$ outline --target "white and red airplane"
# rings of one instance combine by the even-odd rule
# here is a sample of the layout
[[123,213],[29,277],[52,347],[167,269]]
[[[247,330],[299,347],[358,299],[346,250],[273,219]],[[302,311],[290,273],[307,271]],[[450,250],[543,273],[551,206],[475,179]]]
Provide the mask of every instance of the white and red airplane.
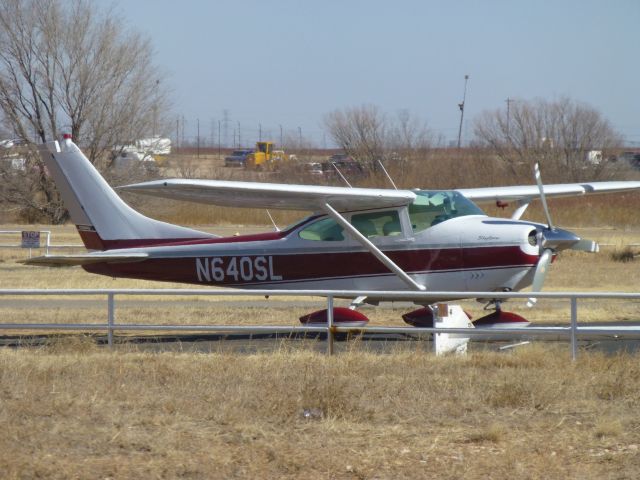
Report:
[[[37,257],[24,263],[50,266],[81,265],[86,271],[109,276],[250,289],[282,289],[376,291],[516,291],[531,286],[533,291],[540,291],[552,256],[565,249],[597,251],[598,245],[552,225],[544,197],[560,197],[640,189],[639,181],[542,185],[536,168],[537,185],[446,190],[399,190],[180,179],[166,179],[123,186],[121,190],[178,200],[226,206],[312,211],[312,215],[283,230],[269,233],[224,237],[151,219],[130,208],[113,190],[68,136],[62,140],[41,145],[41,153],[87,249],[87,254]],[[474,202],[507,202],[516,202],[519,206],[511,218],[489,218]],[[541,198],[547,217],[547,225],[520,220],[530,201]],[[424,325],[433,320],[430,308],[423,308],[404,317],[410,323]],[[344,308],[340,310],[335,319],[354,320]],[[357,299],[374,303],[385,298]],[[305,316],[304,322],[320,318]]]

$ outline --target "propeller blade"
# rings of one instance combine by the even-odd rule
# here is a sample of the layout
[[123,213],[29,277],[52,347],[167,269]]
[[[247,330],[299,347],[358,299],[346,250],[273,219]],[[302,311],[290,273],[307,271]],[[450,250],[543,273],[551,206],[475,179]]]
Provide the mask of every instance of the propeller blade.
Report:
[[539,167],[539,165],[536,161],[534,168],[536,182],[540,193],[540,197],[543,207],[547,221],[549,231],[554,229],[548,207],[545,194],[544,195],[544,190]]
[[[534,292],[538,292],[542,290],[547,271],[552,258],[553,252],[549,249],[545,249],[539,259],[535,272],[531,290]],[[529,308],[533,307],[536,303],[537,299],[533,298],[529,298],[527,304]]]
[[599,244],[594,241],[586,239],[582,239],[573,245],[570,249],[574,250],[587,252],[591,253],[595,253],[599,252]]

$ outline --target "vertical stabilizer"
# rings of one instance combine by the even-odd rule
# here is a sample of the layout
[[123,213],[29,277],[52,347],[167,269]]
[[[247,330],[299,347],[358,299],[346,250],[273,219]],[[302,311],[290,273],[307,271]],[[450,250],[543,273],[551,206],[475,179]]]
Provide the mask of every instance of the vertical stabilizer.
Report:
[[127,205],[109,185],[69,137],[61,141],[48,142],[40,147],[41,156],[54,180],[72,220],[75,224],[86,248],[94,250],[106,250],[118,248],[150,246],[175,241],[210,238],[215,235],[159,221],[144,216]]

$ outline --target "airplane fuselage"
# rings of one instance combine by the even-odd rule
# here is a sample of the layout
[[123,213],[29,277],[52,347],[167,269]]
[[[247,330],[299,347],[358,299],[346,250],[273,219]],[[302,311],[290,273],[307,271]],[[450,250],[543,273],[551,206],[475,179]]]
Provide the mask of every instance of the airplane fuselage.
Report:
[[[339,239],[311,239],[307,233],[310,225],[323,220],[321,216],[308,219],[286,231],[244,236],[171,242],[161,245],[128,245],[125,252],[146,252],[150,257],[142,261],[119,263],[100,263],[83,266],[87,271],[110,276],[239,288],[270,289],[407,290],[407,285],[354,239],[345,234]],[[419,232],[399,228],[393,235],[370,236],[370,240],[386,255],[418,283],[428,290],[448,291],[481,291],[525,288],[531,283],[531,273],[538,259],[538,248],[531,244],[531,233],[536,231],[537,224],[476,215],[453,218]]]

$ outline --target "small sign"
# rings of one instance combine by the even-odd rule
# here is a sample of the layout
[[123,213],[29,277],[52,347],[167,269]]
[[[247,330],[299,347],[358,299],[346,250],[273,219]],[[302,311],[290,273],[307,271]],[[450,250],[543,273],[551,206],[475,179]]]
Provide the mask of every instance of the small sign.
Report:
[[40,248],[40,231],[22,231],[22,239],[21,248]]

